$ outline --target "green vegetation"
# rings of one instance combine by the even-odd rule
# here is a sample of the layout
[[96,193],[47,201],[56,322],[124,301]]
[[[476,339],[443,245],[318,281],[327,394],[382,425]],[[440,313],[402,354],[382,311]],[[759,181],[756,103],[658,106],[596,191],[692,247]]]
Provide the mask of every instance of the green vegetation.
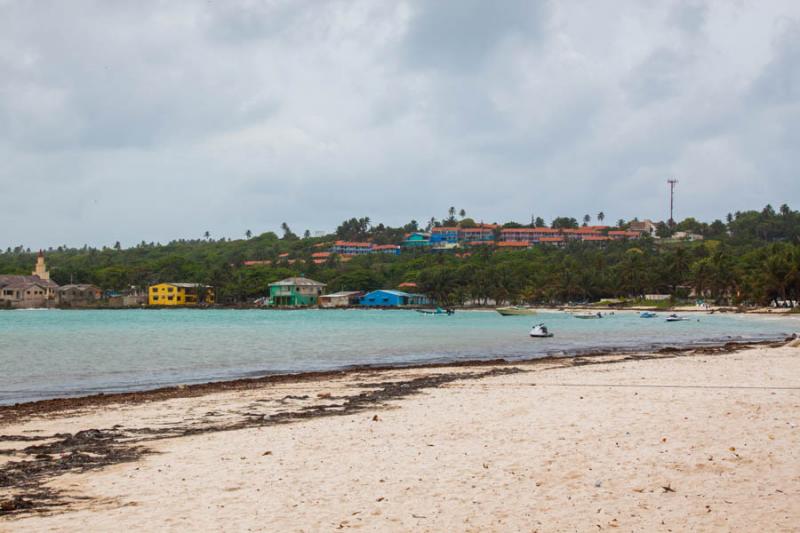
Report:
[[[416,282],[419,289],[447,306],[467,302],[561,303],[571,301],[595,301],[605,298],[637,299],[650,292],[687,297],[692,289],[708,300],[726,304],[767,304],[775,301],[800,299],[800,214],[784,206],[776,212],[768,206],[762,210],[731,214],[726,222],[718,221],[707,224],[689,218],[676,225],[675,229],[703,235],[707,240],[696,242],[661,242],[647,238],[631,242],[572,243],[563,249],[545,246],[519,251],[498,251],[482,247],[461,254],[405,250],[401,256],[374,254],[356,257],[346,263],[334,255],[323,264],[314,264],[311,253],[327,250],[334,239],[371,240],[377,243],[400,242],[405,232],[419,229],[416,220],[399,229],[371,224],[368,218],[345,220],[334,235],[316,238],[296,236],[284,222],[282,239],[270,232],[255,236],[247,230],[241,240],[213,239],[207,230],[203,239],[174,241],[165,245],[143,242],[132,248],[111,247],[74,249],[63,247],[46,251],[52,277],[57,283],[93,283],[104,289],[120,291],[161,281],[200,282],[216,286],[220,303],[239,303],[265,295],[268,283],[290,276],[303,275],[328,283],[328,290],[393,288],[404,282]],[[19,247],[0,253],[0,273],[29,274],[35,261],[35,252]],[[432,218],[428,225],[457,224],[456,212],[467,225],[475,222],[453,208],[441,223]],[[578,227],[576,218],[561,217],[554,222],[560,227]],[[270,265],[244,266],[245,260],[268,260]]]

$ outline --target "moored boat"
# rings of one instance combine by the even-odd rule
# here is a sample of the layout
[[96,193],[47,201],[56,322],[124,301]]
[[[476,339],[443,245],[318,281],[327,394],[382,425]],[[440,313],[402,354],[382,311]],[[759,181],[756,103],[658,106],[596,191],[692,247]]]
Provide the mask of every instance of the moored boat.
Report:
[[503,316],[514,316],[533,315],[537,314],[535,309],[517,306],[507,306],[503,307],[496,308],[496,311]]
[[586,312],[584,313],[576,313],[572,315],[576,318],[583,319],[596,319],[603,318],[603,314],[600,312]]
[[690,319],[689,318],[680,316],[675,314],[671,314],[664,321],[668,322],[689,321]]
[[644,311],[639,314],[640,318],[654,318],[658,315],[654,312],[646,311]]

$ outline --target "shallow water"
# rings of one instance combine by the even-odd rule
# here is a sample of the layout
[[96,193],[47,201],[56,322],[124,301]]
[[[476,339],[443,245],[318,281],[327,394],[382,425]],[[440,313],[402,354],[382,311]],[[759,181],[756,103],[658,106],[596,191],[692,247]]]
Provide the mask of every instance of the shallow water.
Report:
[[[499,358],[514,359],[614,348],[635,349],[736,340],[777,339],[799,329],[797,318],[722,314],[688,314],[692,321],[667,323],[662,318],[642,319],[634,312],[620,312],[600,320],[581,320],[560,312],[543,312],[536,316],[503,317],[492,311],[457,312],[454,316],[427,316],[408,310],[314,310],[292,311],[247,310],[136,310],[37,311],[0,311],[0,404],[90,393],[148,389],[168,384],[189,383],[273,373],[336,369],[354,365],[401,364]],[[532,323],[545,322],[556,337],[548,339],[530,339],[527,334]]]

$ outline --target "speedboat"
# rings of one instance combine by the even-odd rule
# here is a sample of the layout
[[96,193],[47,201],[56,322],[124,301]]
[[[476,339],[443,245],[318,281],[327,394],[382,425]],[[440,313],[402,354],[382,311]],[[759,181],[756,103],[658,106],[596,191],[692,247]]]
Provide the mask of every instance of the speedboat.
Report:
[[496,311],[503,316],[513,316],[530,315],[534,315],[537,313],[535,309],[518,306],[508,306],[506,307],[502,307],[496,308]]
[[601,312],[586,312],[584,313],[577,313],[572,315],[576,318],[585,319],[596,319],[603,318],[603,316]]
[[654,312],[646,311],[644,311],[640,313],[640,318],[654,318],[658,315]]
[[664,319],[668,322],[689,321],[690,319],[686,317],[682,317],[673,313]]
[[442,309],[441,307],[437,307],[435,310],[425,309],[417,309],[416,311],[419,313],[429,315],[452,315],[455,311],[451,309]]
[[534,326],[533,326],[529,333],[529,337],[540,338],[546,338],[553,337],[553,333],[550,333],[547,328],[544,324],[539,324]]

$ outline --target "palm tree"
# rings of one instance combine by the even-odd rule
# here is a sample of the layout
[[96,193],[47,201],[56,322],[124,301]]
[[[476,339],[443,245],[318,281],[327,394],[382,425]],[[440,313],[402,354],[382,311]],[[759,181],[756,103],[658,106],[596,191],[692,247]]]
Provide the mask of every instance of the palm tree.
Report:
[[596,217],[599,222],[601,223],[604,221],[605,217],[605,215],[603,211],[600,211],[597,215]]
[[586,227],[591,219],[591,218],[589,214],[585,214],[583,218],[583,225]]
[[208,240],[209,239],[211,234],[210,233],[207,229],[204,233],[204,238]]
[[448,210],[448,214],[450,218],[454,218],[455,217],[456,209],[455,207],[451,206]]
[[465,218],[466,214],[465,208],[464,210],[463,208],[459,211],[459,215],[461,219]]
[[625,223],[624,219],[619,219],[617,222],[617,227],[621,229],[625,224]]
[[247,229],[245,233],[246,238],[249,239],[252,237],[252,233],[251,230]]

